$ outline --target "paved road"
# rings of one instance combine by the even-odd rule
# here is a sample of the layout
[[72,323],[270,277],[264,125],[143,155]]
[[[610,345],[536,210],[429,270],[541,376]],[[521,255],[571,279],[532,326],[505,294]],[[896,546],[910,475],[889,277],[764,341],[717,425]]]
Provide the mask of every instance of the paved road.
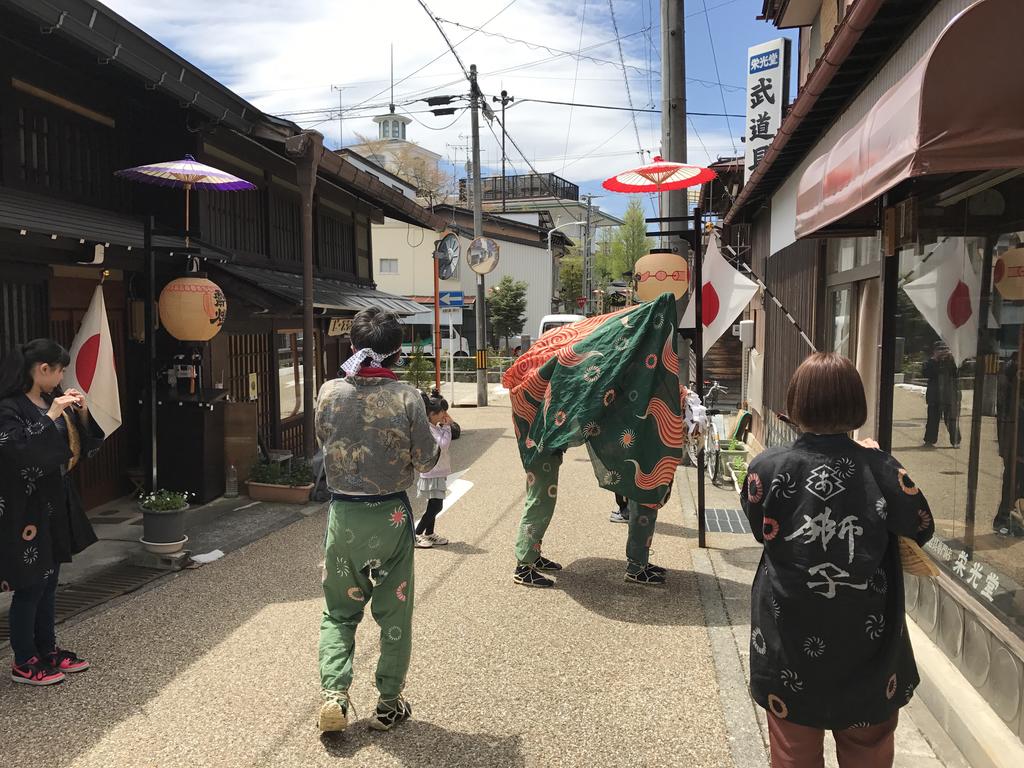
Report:
[[[391,734],[379,735],[358,722],[344,736],[321,739],[314,726],[317,708],[316,645],[320,609],[319,561],[324,522],[322,514],[295,524],[200,570],[183,572],[153,588],[61,628],[63,642],[93,660],[94,670],[48,690],[3,687],[0,753],[10,766],[359,766],[732,766],[710,645],[691,561],[692,531],[684,527],[678,499],[664,510],[655,544],[656,560],[671,569],[668,588],[649,589],[623,583],[625,526],[607,523],[611,495],[597,489],[583,450],[566,456],[561,499],[544,551],[568,565],[557,590],[530,590],[512,585],[512,541],[522,503],[523,485],[507,406],[457,412],[468,433],[454,448],[457,466],[476,456],[463,478],[474,485],[440,520],[438,531],[454,540],[448,548],[417,552],[417,606],[414,657],[407,690],[417,718]],[[369,617],[360,629],[354,698],[360,713],[369,713],[376,699],[371,684],[376,637]]]

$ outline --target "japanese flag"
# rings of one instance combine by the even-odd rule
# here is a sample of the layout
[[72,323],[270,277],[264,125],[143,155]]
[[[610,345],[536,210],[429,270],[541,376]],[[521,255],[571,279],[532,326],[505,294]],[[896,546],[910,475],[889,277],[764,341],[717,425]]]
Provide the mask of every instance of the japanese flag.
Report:
[[[731,266],[721,254],[718,238],[712,234],[702,264],[702,301],[703,349],[705,356],[713,345],[734,322],[757,292],[757,285]],[[691,298],[680,324],[680,328],[693,328],[695,324],[695,303]]]
[[110,436],[122,423],[118,385],[112,344],[102,287],[98,285],[70,350],[71,362],[65,374],[63,385],[65,389],[75,387],[85,394],[89,412],[106,437]]
[[947,345],[958,367],[968,358],[975,356],[977,348],[980,290],[980,278],[974,269],[962,238],[948,238],[937,245],[929,260],[935,267],[923,276],[903,286],[904,291],[927,322]]

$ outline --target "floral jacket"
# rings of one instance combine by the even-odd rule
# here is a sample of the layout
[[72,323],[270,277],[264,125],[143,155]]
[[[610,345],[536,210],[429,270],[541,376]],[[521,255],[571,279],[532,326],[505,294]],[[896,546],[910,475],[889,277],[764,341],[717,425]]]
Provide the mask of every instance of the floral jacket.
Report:
[[416,472],[425,472],[434,467],[438,459],[439,449],[432,433],[420,393],[410,385],[386,378],[361,376],[328,381],[320,388],[315,417],[317,437],[323,448],[328,487],[339,493],[382,495],[404,491],[413,484]]

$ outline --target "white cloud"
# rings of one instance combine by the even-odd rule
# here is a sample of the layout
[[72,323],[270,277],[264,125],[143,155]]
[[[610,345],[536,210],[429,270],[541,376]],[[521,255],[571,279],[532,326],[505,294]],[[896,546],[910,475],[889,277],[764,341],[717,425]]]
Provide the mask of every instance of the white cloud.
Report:
[[[349,111],[345,117],[345,144],[355,141],[354,133],[373,134],[372,114],[386,111],[393,44],[396,104],[430,93],[464,93],[468,90],[456,62],[430,19],[416,0],[386,0],[377,3],[318,0],[107,0],[107,5],[268,113],[277,114],[311,109],[324,111],[290,118],[324,133],[330,146],[337,144],[336,93],[330,85],[343,85],[342,100]],[[481,34],[469,31],[446,23],[441,24],[466,64],[479,65],[481,86],[490,98],[505,87],[519,102],[507,112],[509,133],[540,171],[562,173],[576,183],[603,178],[638,162],[636,133],[626,112],[600,111],[526,102],[539,99],[625,106],[627,102],[608,8],[604,2],[588,2],[581,43],[580,27],[584,4],[541,0],[478,0],[427,0],[436,16],[475,28],[508,6],[485,30],[566,50],[587,49],[587,55],[617,63],[577,62],[575,58]],[[627,66],[646,69],[650,58],[654,74],[629,70],[634,106],[647,107],[660,101],[657,4],[641,0],[617,0],[616,10]],[[452,160],[456,155],[451,145],[466,145],[470,130],[468,113],[442,131],[454,118],[415,113],[408,137]],[[660,115],[636,116],[643,149],[658,152]],[[500,143],[482,126],[483,165],[488,172],[500,167]],[[701,134],[711,156],[727,154],[731,143],[725,135]],[[510,142],[507,151],[515,172],[529,171]],[[708,160],[691,132],[690,159],[697,162]],[[634,35],[647,24],[646,14],[654,7],[654,29]],[[413,113],[427,109],[421,101],[399,107]],[[439,54],[440,59],[408,79],[402,80]],[[466,156],[458,151],[460,166]]]

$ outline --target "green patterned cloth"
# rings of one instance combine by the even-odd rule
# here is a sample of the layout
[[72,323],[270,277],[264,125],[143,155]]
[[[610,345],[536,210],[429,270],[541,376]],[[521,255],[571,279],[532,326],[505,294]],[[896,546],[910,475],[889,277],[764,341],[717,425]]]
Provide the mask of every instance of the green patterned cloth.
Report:
[[654,301],[608,315],[591,318],[548,332],[503,375],[503,385],[509,390],[517,439],[524,468],[534,467],[541,458],[586,442],[599,485],[643,505],[661,507],[669,497],[675,470],[681,461],[684,432],[680,409],[679,361],[674,348],[676,317],[674,296],[666,293]]

